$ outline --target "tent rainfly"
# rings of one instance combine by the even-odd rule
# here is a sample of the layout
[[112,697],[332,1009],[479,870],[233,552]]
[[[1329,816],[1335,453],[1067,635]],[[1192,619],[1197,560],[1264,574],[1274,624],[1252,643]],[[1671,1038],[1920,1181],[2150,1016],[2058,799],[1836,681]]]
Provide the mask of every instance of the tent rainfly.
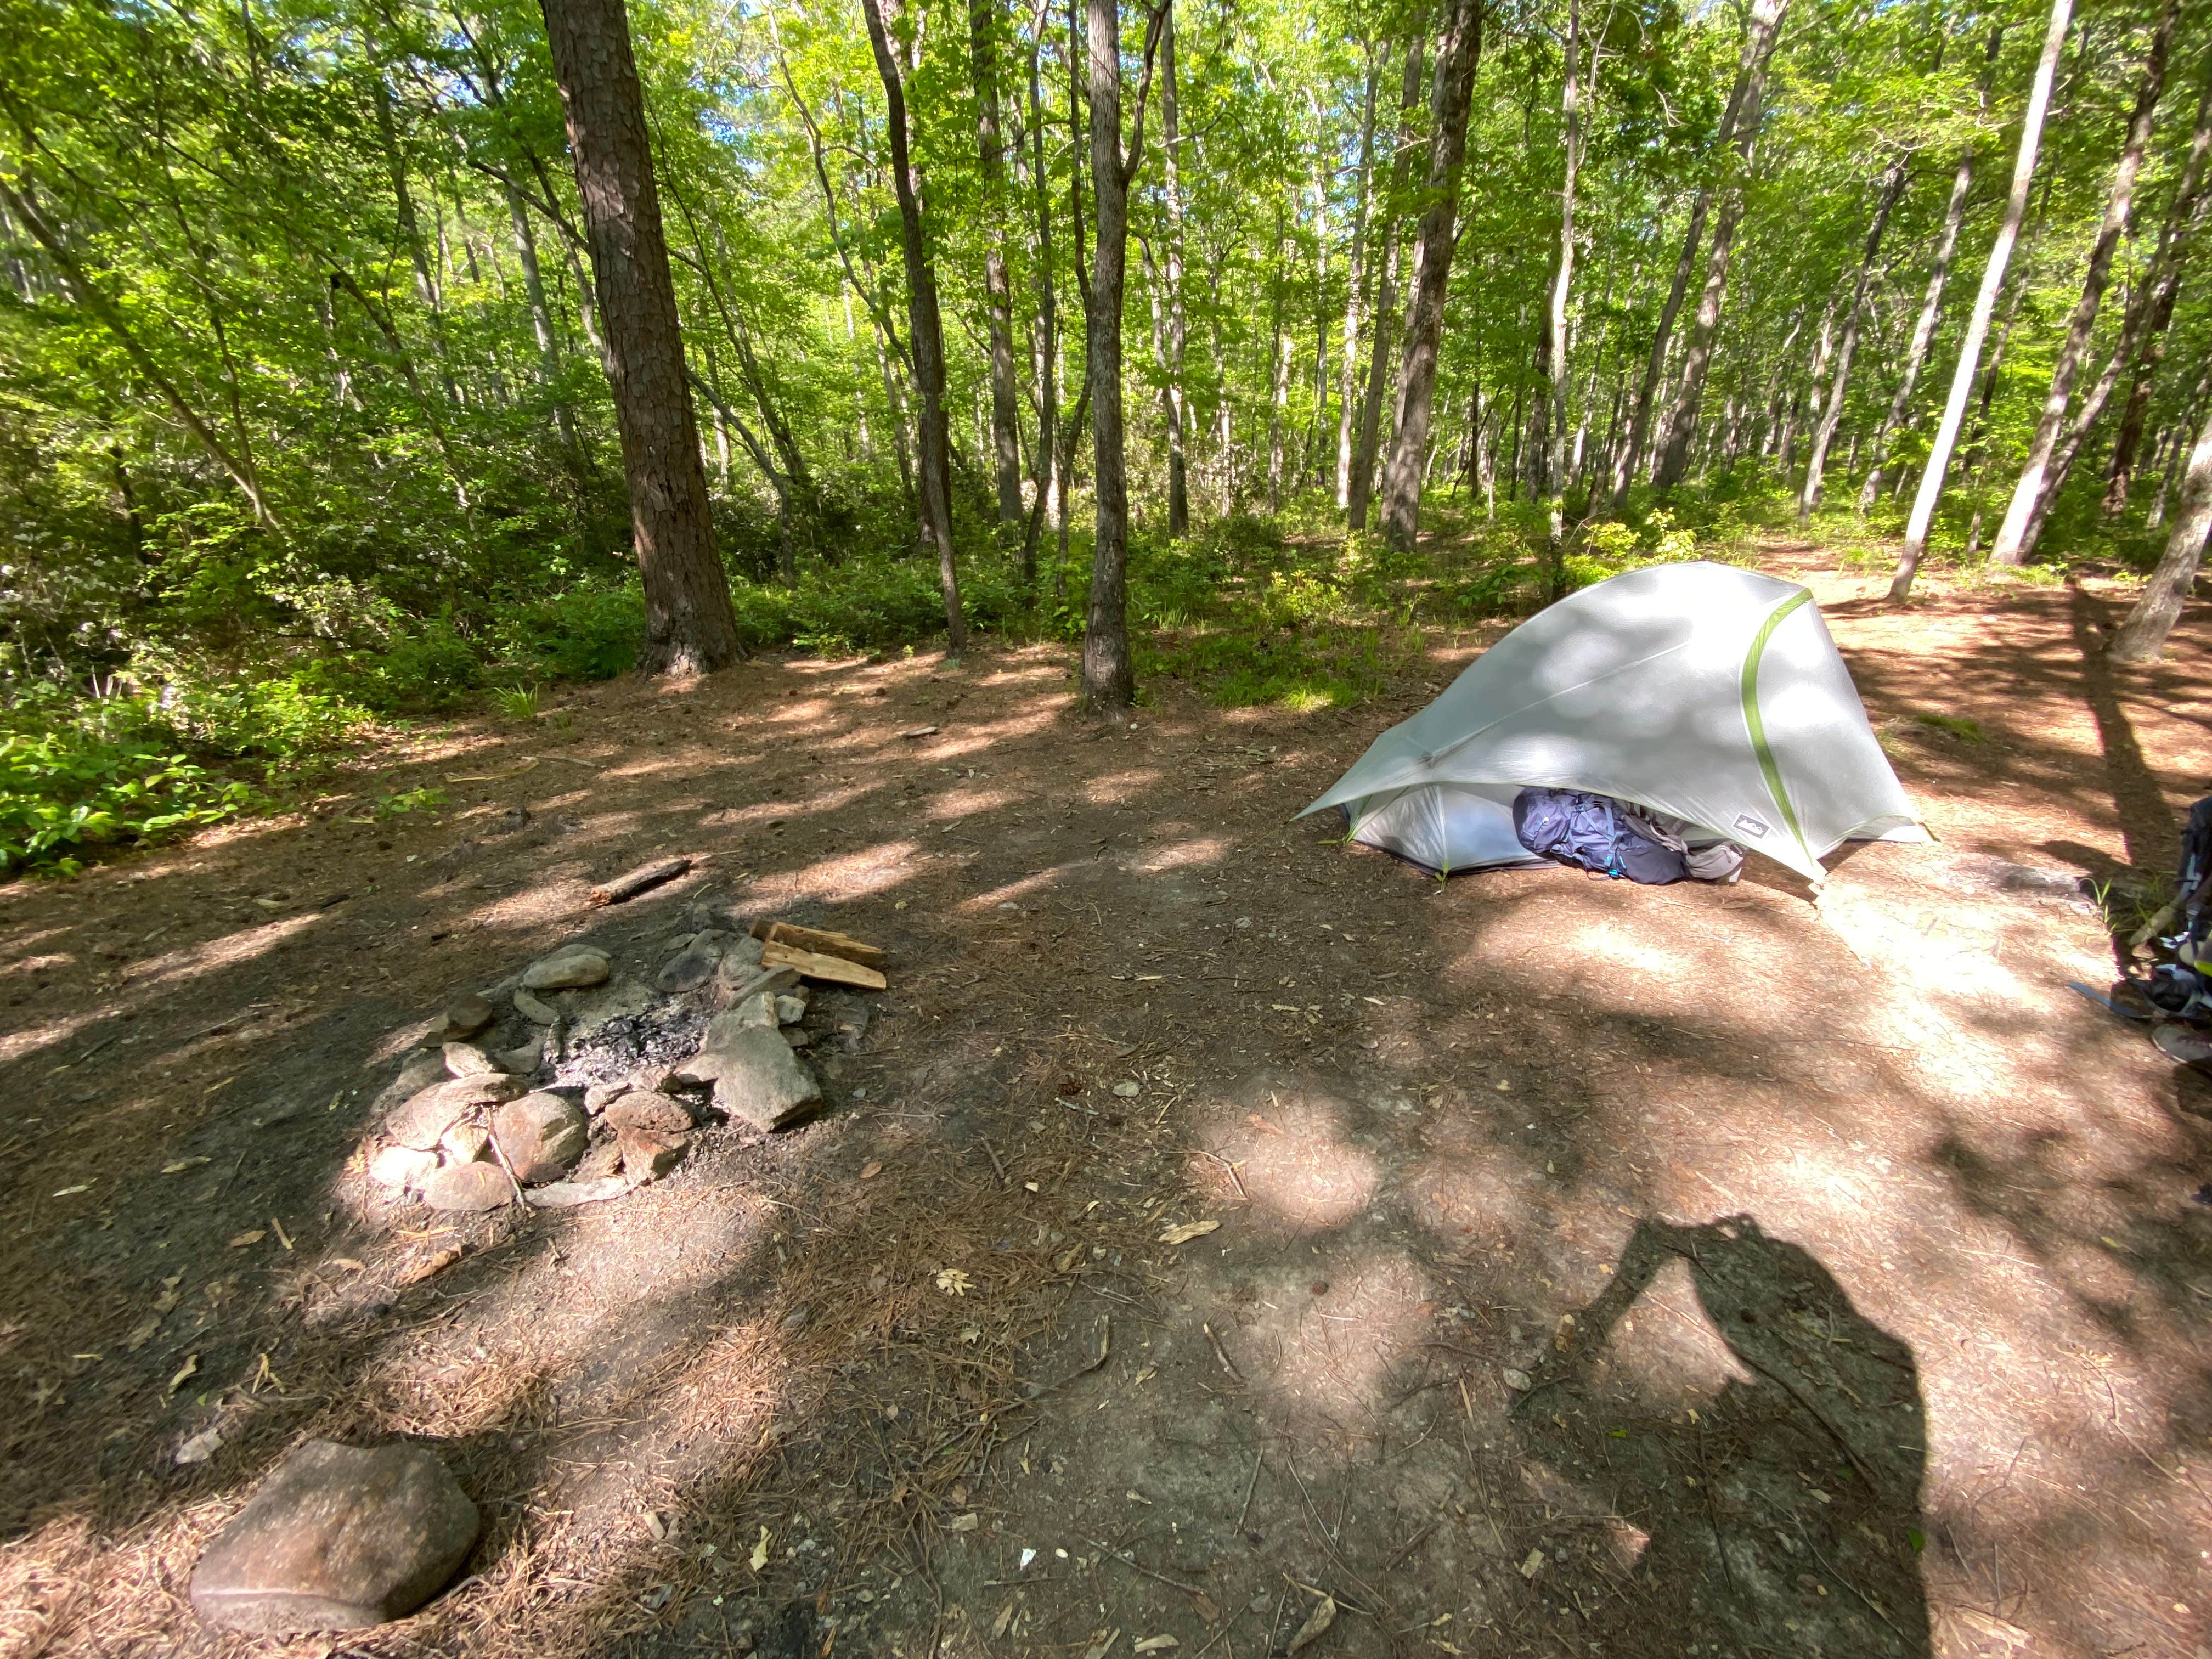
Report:
[[1515,836],[1511,806],[1521,787],[1540,785],[1606,794],[1687,821],[1692,844],[1729,839],[1819,883],[1826,876],[1819,860],[1846,840],[1929,840],[1875,738],[1853,684],[1808,589],[1769,575],[1705,561],[1634,569],[1577,592],[1520,625],[1477,659],[1425,709],[1379,736],[1358,761],[1302,815],[1342,807],[1352,836],[1439,873],[1534,862]]

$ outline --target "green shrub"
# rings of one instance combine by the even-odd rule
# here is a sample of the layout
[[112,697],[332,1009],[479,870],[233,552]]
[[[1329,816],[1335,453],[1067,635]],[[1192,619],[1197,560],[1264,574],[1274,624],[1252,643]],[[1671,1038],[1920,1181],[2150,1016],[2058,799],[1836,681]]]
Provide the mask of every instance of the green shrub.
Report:
[[639,659],[645,635],[645,610],[641,586],[635,580],[615,585],[581,585],[511,611],[497,629],[501,657],[531,672],[554,678],[574,681],[605,680],[630,671]]
[[371,662],[358,687],[362,700],[380,712],[389,713],[450,708],[459,704],[483,684],[485,665],[474,647],[447,623],[428,624],[419,634],[404,637]]
[[82,865],[79,856],[118,843],[155,840],[179,830],[231,817],[254,802],[250,787],[211,773],[151,737],[115,738],[85,726],[62,726],[38,732],[15,732],[0,738],[0,873],[42,867],[72,874]]

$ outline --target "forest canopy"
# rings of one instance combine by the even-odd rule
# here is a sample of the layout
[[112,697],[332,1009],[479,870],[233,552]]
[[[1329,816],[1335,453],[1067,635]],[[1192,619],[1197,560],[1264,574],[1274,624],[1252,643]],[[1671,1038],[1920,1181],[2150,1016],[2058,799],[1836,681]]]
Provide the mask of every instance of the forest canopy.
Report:
[[[2194,573],[2212,502],[2204,260],[2212,66],[2202,4],[1773,0],[1686,9],[1668,0],[0,0],[0,869],[57,865],[276,799],[371,720],[431,716],[496,695],[526,713],[544,682],[717,664],[745,649],[888,650],[990,629],[1082,642],[1079,698],[1110,717],[1155,673],[1191,674],[1224,699],[1357,701],[1382,619],[1520,614],[1641,559],[1728,556],[1754,527],[1802,523],[1874,560],[1959,564],[2155,566],[2153,655]],[[1238,646],[1279,632],[1304,665]]]

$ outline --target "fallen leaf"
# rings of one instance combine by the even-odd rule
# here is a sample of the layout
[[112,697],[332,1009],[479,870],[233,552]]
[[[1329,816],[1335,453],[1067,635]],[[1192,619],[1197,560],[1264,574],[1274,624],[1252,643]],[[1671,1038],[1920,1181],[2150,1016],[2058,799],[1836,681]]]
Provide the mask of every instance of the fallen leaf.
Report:
[[266,1236],[265,1230],[256,1229],[243,1232],[231,1238],[228,1242],[229,1248],[234,1249],[249,1247],[261,1242]]
[[994,1624],[992,1634],[994,1639],[1002,1638],[1011,1624],[1016,1610],[1015,1603],[1010,1601],[1004,1608]]
[[441,1250],[408,1270],[400,1278],[401,1285],[411,1285],[425,1280],[459,1261],[464,1253],[459,1246],[453,1246]]
[[1133,1645],[1133,1653],[1139,1655],[1172,1650],[1180,1646],[1178,1638],[1170,1634],[1162,1634],[1142,1638]]
[[1115,1083],[1112,1089],[1113,1094],[1118,1097],[1127,1098],[1137,1097],[1140,1092],[1140,1085],[1134,1081],[1126,1079]]
[[356,1273],[366,1271],[365,1264],[359,1260],[347,1256],[335,1256],[330,1259],[330,1266]]
[[208,1462],[222,1443],[219,1429],[210,1428],[185,1440],[179,1448],[174,1461],[179,1466],[191,1466]]
[[164,1175],[174,1175],[208,1164],[211,1160],[206,1157],[192,1157],[173,1161],[163,1166],[161,1172]]
[[1194,1609],[1204,1622],[1210,1625],[1218,1622],[1220,1616],[1218,1608],[1207,1595],[1200,1591],[1189,1591],[1190,1595]]
[[870,1160],[863,1165],[860,1173],[861,1180],[872,1180],[882,1172],[884,1166],[880,1160]]
[[980,1516],[973,1511],[953,1517],[947,1524],[947,1531],[962,1533],[975,1531],[980,1528]]
[[126,1352],[137,1352],[144,1346],[157,1332],[161,1322],[161,1315],[156,1313],[147,1316],[132,1330],[123,1345]]
[[1290,1642],[1287,1653],[1294,1655],[1322,1637],[1333,1625],[1339,1607],[1332,1596],[1324,1595],[1315,1611]]
[[1020,1550],[1018,1570],[1025,1569],[1030,1563],[1035,1559],[1037,1553],[1034,1548],[1025,1547]]
[[769,1556],[770,1533],[767,1527],[763,1526],[760,1528],[758,1540],[750,1553],[748,1562],[750,1567],[757,1574],[765,1570]]
[[1523,1578],[1532,1582],[1541,1571],[1546,1562],[1546,1557],[1542,1550],[1533,1547],[1520,1566],[1519,1571]]
[[935,1282],[940,1291],[951,1296],[964,1296],[972,1286],[973,1283],[966,1271],[957,1268],[941,1270],[935,1277]]
[[165,1314],[175,1307],[179,1298],[178,1288],[183,1276],[181,1271],[161,1280],[162,1290],[152,1304],[152,1310],[155,1315]]
[[1181,1245],[1198,1237],[1211,1234],[1218,1229],[1221,1224],[1218,1218],[1170,1226],[1159,1236],[1158,1242],[1170,1245]]
[[182,1364],[168,1381],[167,1392],[173,1395],[190,1378],[198,1373],[199,1367],[198,1353],[194,1353],[187,1356]]
[[1118,1629],[1093,1632],[1093,1644],[1086,1650],[1084,1659],[1103,1659],[1117,1641],[1121,1633]]

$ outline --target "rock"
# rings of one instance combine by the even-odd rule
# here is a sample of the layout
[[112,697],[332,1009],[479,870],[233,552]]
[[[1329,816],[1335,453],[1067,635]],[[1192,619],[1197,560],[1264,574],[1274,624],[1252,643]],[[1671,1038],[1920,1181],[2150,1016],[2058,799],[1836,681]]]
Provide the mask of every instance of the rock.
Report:
[[436,1153],[399,1146],[392,1146],[383,1148],[369,1160],[367,1171],[371,1180],[389,1189],[404,1190],[418,1188],[425,1176],[438,1165]]
[[803,992],[777,994],[775,999],[775,1007],[779,1022],[787,1024],[793,1024],[805,1018],[808,1006],[808,1001]]
[[611,1139],[591,1145],[570,1177],[572,1183],[587,1184],[618,1176],[622,1165],[621,1149],[617,1140]]
[[641,981],[627,977],[596,992],[577,1003],[569,1015],[569,1036],[572,1042],[586,1041],[613,1020],[647,1012],[656,1007],[661,1000],[657,992]]
[[709,1022],[701,1049],[678,1069],[680,1080],[713,1085],[714,1105],[723,1112],[763,1130],[772,1130],[794,1119],[820,1097],[820,1084],[810,1069],[795,1056],[774,1027],[739,1024],[726,1012]]
[[477,1036],[492,1023],[495,1011],[490,1001],[480,994],[471,994],[457,1000],[447,1006],[433,1033],[434,1040],[447,1042],[463,1041]]
[[731,937],[719,930],[708,929],[693,935],[659,974],[654,983],[660,991],[673,994],[685,994],[703,986],[714,979]]
[[459,1121],[448,1127],[441,1138],[440,1148],[447,1161],[459,1163],[471,1162],[487,1157],[491,1131],[480,1121],[471,1118]]
[[[801,981],[797,970],[787,968],[764,968],[756,960],[747,963],[733,952],[725,956],[720,966],[718,985],[727,1000],[733,1001],[763,992],[778,993],[794,989]],[[757,948],[759,940],[748,941]]]
[[480,1515],[439,1459],[425,1449],[398,1444],[368,1449],[312,1440],[285,1458],[203,1554],[191,1581],[191,1601],[204,1621],[219,1627],[263,1635],[363,1628],[404,1617],[419,1607],[453,1575],[476,1542]]
[[614,1102],[632,1091],[635,1085],[628,1080],[592,1084],[586,1087],[583,1097],[583,1103],[587,1112],[596,1115],[604,1111]]
[[740,999],[717,1018],[717,1022],[727,1021],[733,1027],[774,1029],[781,1023],[776,1006],[777,999],[773,993],[762,992]]
[[720,970],[726,982],[735,982],[735,978],[759,967],[763,956],[763,941],[741,930],[727,939],[724,948]]
[[782,1027],[780,1034],[787,1043],[795,1050],[810,1047],[815,1040],[816,1034],[799,1025],[793,1024]]
[[532,1208],[563,1208],[617,1198],[630,1190],[631,1183],[619,1174],[588,1181],[573,1180],[556,1182],[529,1189],[525,1194],[526,1201]]
[[441,1211],[464,1212],[487,1211],[509,1204],[514,1197],[514,1187],[505,1170],[495,1163],[486,1161],[446,1163],[428,1175],[420,1184],[422,1199],[428,1206]]
[[497,1051],[495,1055],[505,1070],[516,1076],[527,1077],[538,1071],[544,1060],[545,1033],[541,1031],[533,1035],[528,1042],[516,1048]]
[[459,1079],[501,1073],[504,1068],[482,1048],[466,1043],[449,1042],[443,1045],[441,1052],[444,1066],[451,1077]]
[[550,1027],[561,1019],[560,1011],[526,989],[518,988],[512,994],[513,1004],[519,1013],[537,1025]]
[[371,1107],[372,1116],[386,1116],[408,1100],[429,1087],[449,1079],[440,1052],[434,1050],[410,1054],[402,1065],[396,1077],[379,1092]]
[[641,1184],[663,1176],[679,1164],[688,1144],[689,1136],[640,1128],[626,1128],[618,1132],[617,1143],[620,1148],[623,1176],[633,1184]]
[[493,1117],[492,1133],[498,1148],[519,1180],[528,1185],[560,1180],[583,1154],[589,1139],[589,1119],[582,1109],[555,1093],[535,1092],[501,1105]]
[[416,1093],[391,1112],[385,1123],[386,1133],[400,1145],[424,1151],[434,1148],[447,1128],[471,1110],[509,1099],[526,1091],[527,1085],[521,1079],[501,1074],[489,1073],[436,1083]]
[[606,951],[581,944],[566,946],[531,963],[523,972],[522,988],[533,991],[594,987],[605,982],[611,973],[611,963]]
[[682,1102],[662,1093],[633,1091],[610,1104],[605,1115],[606,1122],[617,1132],[630,1129],[678,1133],[688,1132],[694,1127],[690,1111]]

